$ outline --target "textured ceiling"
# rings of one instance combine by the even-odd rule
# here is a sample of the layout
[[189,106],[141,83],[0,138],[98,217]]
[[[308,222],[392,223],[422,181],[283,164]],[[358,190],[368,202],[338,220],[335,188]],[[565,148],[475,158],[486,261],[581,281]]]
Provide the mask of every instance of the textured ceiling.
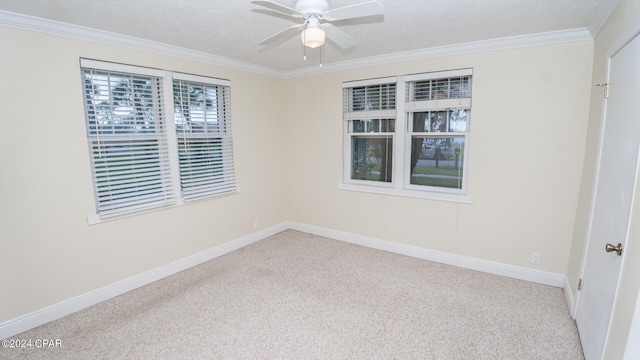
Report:
[[[260,40],[296,23],[291,19],[251,3],[249,0],[0,0],[0,10],[9,11],[159,42],[281,71],[291,71],[317,64],[319,49],[307,49],[307,61],[303,60],[303,49],[297,37],[265,46],[256,45]],[[333,23],[356,40],[356,47],[347,50],[341,49],[329,42],[322,48],[322,60],[325,64],[450,45],[507,37],[575,29],[587,29],[598,16],[599,4],[614,0],[377,0],[385,6],[384,16],[379,16]],[[358,3],[365,0],[329,0],[330,6],[335,8]],[[295,7],[295,0],[273,0],[290,7]]]

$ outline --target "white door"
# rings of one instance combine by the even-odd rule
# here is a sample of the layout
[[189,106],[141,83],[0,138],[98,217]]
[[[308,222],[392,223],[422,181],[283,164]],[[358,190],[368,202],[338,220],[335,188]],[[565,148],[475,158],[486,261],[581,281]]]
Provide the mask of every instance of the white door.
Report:
[[[608,332],[628,232],[631,203],[633,196],[640,141],[640,37],[637,36],[610,59],[608,87],[609,96],[607,100],[599,162],[597,174],[594,199],[582,278],[582,291],[578,294],[576,313],[576,319],[586,360],[601,359]],[[615,251],[605,252],[606,244],[611,244],[609,250],[621,243],[622,251],[621,257]]]

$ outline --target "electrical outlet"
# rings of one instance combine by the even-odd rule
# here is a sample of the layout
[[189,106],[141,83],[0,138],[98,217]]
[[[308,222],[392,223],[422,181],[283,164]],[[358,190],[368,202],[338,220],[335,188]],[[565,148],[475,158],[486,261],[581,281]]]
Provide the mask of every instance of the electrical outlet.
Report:
[[536,265],[540,263],[540,257],[541,257],[540,253],[532,253],[531,259],[531,263],[536,264]]
[[260,222],[259,220],[255,220],[254,219],[253,224],[254,229],[258,229],[260,226]]

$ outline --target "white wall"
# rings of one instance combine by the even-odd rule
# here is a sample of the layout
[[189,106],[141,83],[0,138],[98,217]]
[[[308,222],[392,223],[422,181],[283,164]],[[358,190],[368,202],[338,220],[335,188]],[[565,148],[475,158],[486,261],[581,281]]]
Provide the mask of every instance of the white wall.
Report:
[[[110,46],[9,28],[0,27],[0,127],[0,244],[0,323],[135,275],[254,232],[253,220],[258,219],[263,228],[288,220],[286,208],[282,200],[286,196],[281,177],[284,172],[283,117],[282,80],[222,68],[202,63]],[[236,170],[241,193],[129,218],[88,226],[87,215],[95,212],[83,108],[79,56],[229,79],[232,84],[231,96]]]
[[[575,294],[578,280],[580,276],[588,226],[588,219],[593,192],[594,180],[603,116],[603,105],[602,90],[594,85],[606,82],[608,61],[614,49],[619,48],[627,41],[640,32],[640,3],[636,0],[622,0],[594,41],[593,79],[591,84],[592,98],[590,109],[587,142],[582,179],[573,236],[573,240],[566,274],[572,287],[571,291]],[[625,250],[625,261],[621,271],[620,288],[615,301],[612,317],[611,330],[604,354],[604,359],[622,359],[626,345],[631,322],[636,308],[636,301],[640,287],[640,233],[640,200],[636,194],[630,220],[632,225]],[[640,190],[640,179],[636,179],[636,187]]]
[[[453,56],[303,77],[287,81],[288,103],[288,148],[296,150],[288,152],[287,163],[296,165],[289,168],[287,182],[290,203],[289,214],[294,221],[449,253],[555,273],[564,274],[567,267],[585,146],[591,79],[592,41],[577,42]],[[468,191],[474,198],[473,205],[346,191],[337,188],[343,177],[341,83],[345,81],[458,68],[473,68],[473,91],[469,153]],[[540,265],[531,265],[532,252],[542,253]]]

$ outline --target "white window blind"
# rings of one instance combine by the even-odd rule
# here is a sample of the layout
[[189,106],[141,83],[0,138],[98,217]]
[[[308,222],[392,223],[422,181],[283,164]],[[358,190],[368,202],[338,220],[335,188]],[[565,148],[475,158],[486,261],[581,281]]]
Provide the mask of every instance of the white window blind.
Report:
[[236,192],[231,125],[230,81],[199,76],[87,59],[80,59],[83,85],[86,123],[97,213],[88,217],[89,224],[168,206],[180,205],[187,201]]
[[414,110],[425,110],[455,108],[470,108],[471,104],[471,69],[458,70],[408,76],[403,79],[407,83],[405,94],[405,110],[409,111]]
[[173,88],[175,121],[178,146],[180,180],[182,195],[186,200],[195,199],[227,193],[235,191],[235,182],[230,110],[230,87],[225,82],[182,74],[174,74]]
[[396,115],[396,84],[394,78],[391,83],[380,83],[376,84],[362,83],[346,83],[343,90],[343,114],[343,118],[347,120],[373,118],[394,118]]
[[172,188],[164,114],[162,81],[158,77],[85,68],[82,70],[84,84],[87,131],[93,176],[97,211],[102,218],[176,203]]

